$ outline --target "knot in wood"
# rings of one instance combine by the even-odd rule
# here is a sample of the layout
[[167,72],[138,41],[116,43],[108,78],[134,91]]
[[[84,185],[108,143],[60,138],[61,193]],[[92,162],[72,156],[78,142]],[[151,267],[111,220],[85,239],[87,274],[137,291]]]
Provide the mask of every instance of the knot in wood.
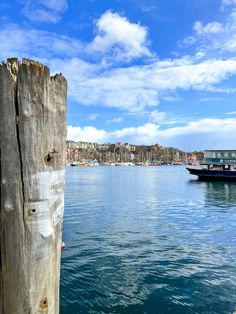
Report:
[[46,155],[44,159],[46,165],[51,166],[55,165],[54,164],[54,157],[52,153],[50,153]]
[[36,213],[36,209],[34,208],[28,210],[28,215],[30,216]]
[[47,298],[43,298],[40,302],[40,308],[42,309],[46,309],[48,306],[48,299]]
[[54,154],[58,154],[58,150],[57,152],[54,147],[53,151],[47,154],[44,159],[46,165],[51,166],[53,166],[55,162],[54,155]]

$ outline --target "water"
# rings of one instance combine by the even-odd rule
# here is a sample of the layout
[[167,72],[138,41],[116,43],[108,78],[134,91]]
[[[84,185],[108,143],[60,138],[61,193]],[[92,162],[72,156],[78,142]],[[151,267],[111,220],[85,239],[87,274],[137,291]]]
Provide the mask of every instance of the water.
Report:
[[63,236],[66,246],[62,254],[61,281],[61,314],[94,313],[158,313],[184,314],[189,313],[225,314],[233,313],[236,307],[236,183],[202,182],[196,180],[181,166],[162,166],[161,167],[71,167],[66,169],[66,185]]

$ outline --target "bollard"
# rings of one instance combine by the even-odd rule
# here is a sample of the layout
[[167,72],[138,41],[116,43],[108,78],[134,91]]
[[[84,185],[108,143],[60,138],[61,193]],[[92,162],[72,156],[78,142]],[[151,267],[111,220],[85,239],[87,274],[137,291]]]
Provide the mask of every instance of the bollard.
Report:
[[67,83],[62,74],[51,77],[48,67],[29,59],[23,59],[21,63],[16,57],[0,64],[0,199],[1,203],[0,212],[0,313],[8,314],[39,313],[59,314],[59,290],[62,222],[64,207],[64,174],[66,143],[66,105]]

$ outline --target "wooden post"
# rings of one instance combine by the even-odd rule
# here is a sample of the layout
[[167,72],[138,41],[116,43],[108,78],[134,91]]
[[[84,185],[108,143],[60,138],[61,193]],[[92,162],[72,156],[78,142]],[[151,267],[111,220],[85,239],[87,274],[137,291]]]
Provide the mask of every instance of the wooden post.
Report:
[[24,59],[20,63],[15,57],[0,65],[0,199],[1,203],[0,212],[0,313],[9,314],[18,314],[45,313],[52,314],[59,313],[59,289],[61,245],[61,230],[64,205],[64,174],[66,143],[66,104],[67,82],[61,74],[50,77],[50,73],[47,67],[32,60]]

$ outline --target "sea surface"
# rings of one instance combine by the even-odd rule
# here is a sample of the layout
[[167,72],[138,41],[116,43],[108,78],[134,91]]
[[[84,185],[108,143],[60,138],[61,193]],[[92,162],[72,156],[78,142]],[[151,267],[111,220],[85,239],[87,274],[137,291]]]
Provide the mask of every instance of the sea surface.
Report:
[[66,246],[62,253],[61,276],[61,314],[112,313],[188,314],[193,313],[220,314],[233,313],[236,309],[236,182],[203,182],[190,175],[183,166],[161,166],[159,167],[66,167],[66,178],[65,205],[63,233],[63,240]]

